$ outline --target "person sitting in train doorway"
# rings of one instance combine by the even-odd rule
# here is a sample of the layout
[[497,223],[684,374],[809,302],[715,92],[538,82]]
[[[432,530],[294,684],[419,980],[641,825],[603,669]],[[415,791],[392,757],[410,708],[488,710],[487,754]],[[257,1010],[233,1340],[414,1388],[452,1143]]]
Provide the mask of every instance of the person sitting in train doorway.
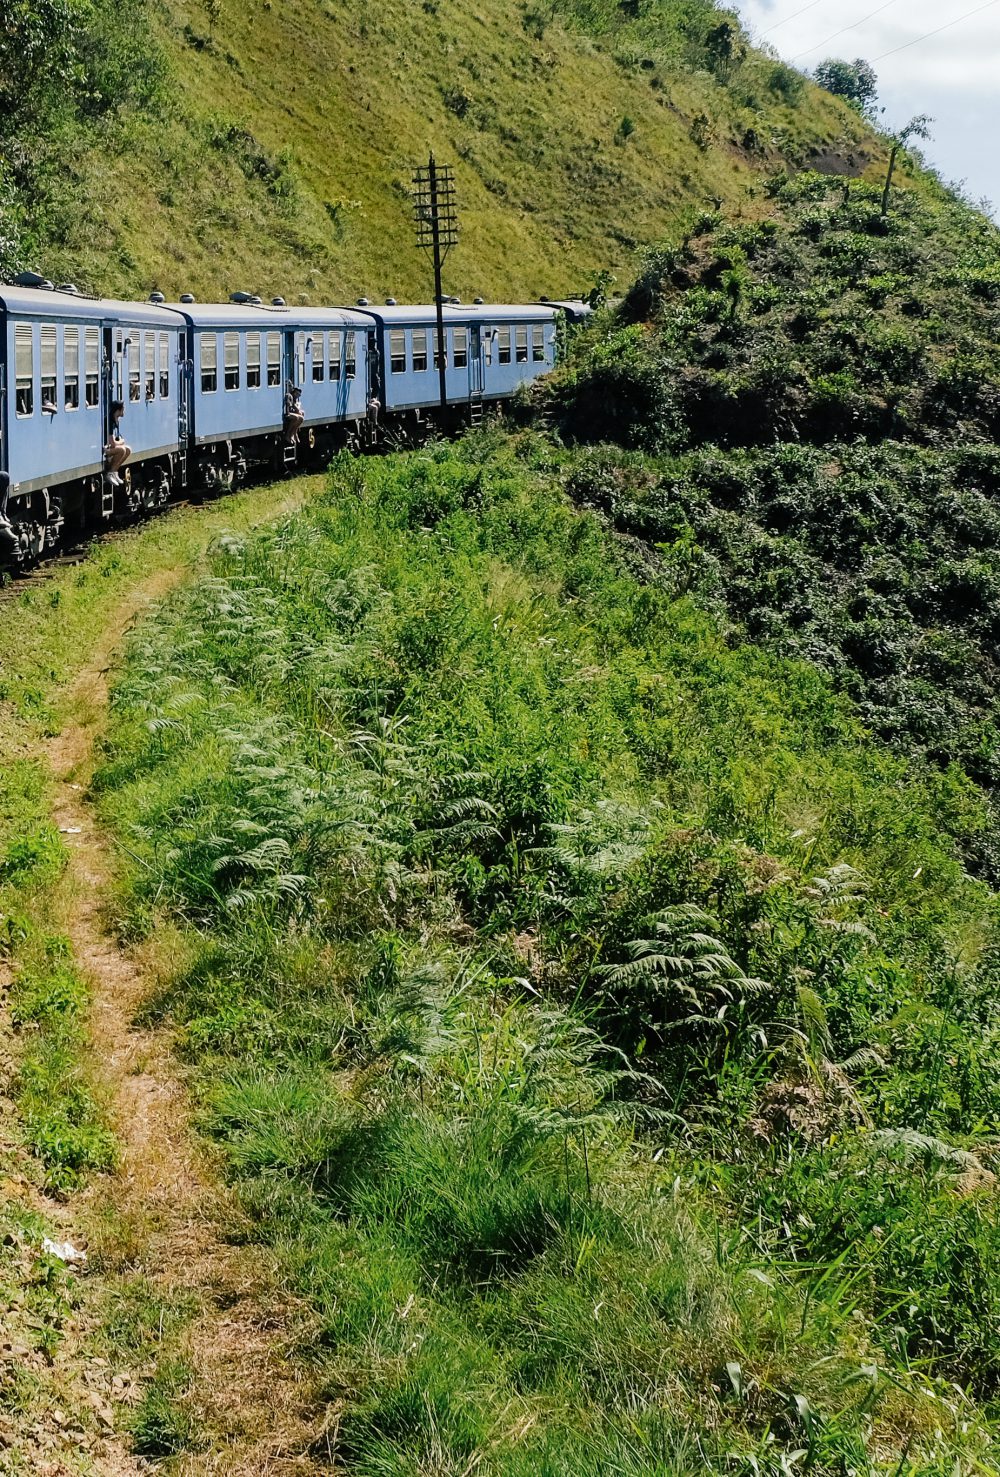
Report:
[[286,392],[284,408],[284,432],[289,444],[295,444],[305,418],[301,403],[301,389],[293,384],[289,384]]
[[371,427],[376,430],[381,406],[381,404],[373,390],[367,404],[367,418]]
[[121,487],[122,479],[119,471],[131,455],[131,447],[125,443],[119,424],[125,408],[123,401],[117,400],[112,402],[110,409],[111,426],[108,440],[104,450],[105,474],[112,485]]

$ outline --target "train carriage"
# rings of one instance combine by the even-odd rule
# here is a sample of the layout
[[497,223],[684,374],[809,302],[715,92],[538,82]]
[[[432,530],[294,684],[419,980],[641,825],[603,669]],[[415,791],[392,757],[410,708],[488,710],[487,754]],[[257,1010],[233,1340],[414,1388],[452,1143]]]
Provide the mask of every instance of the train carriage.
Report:
[[[117,512],[132,512],[167,501],[181,439],[178,363],[182,323],[176,314],[155,306],[94,299],[40,285],[0,287],[0,385],[0,513],[6,555],[18,563],[56,544],[64,523],[75,531],[107,521]],[[120,429],[132,448],[127,475],[117,490],[103,477],[103,450],[110,432],[112,402],[118,398],[125,406]]]
[[281,301],[265,305],[248,298],[227,304],[199,305],[183,301],[175,306],[187,322],[186,418],[199,479],[222,486],[239,479],[247,461],[293,463],[300,447],[282,435],[286,392],[293,383],[301,390],[305,445],[315,444],[317,437],[346,438],[349,429],[365,419],[369,395],[369,317],[349,310],[321,308],[288,308]]
[[[543,305],[518,306],[485,304],[464,305],[449,303],[444,306],[444,352],[446,391],[449,405],[462,408],[508,397],[522,384],[553,368],[556,353],[555,310]],[[435,306],[387,304],[383,306],[362,306],[376,323],[381,397],[387,415],[437,408],[439,404],[439,345]]]

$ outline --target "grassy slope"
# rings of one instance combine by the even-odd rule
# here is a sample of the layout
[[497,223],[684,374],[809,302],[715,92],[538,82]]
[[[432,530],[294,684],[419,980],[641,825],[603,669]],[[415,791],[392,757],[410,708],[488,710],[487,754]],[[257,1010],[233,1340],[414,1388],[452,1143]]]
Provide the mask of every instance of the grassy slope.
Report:
[[[155,19],[173,74],[157,117],[109,124],[68,162],[83,211],[66,212],[43,265],[105,291],[191,290],[204,299],[242,288],[312,300],[427,295],[427,265],[413,246],[407,190],[412,166],[432,149],[456,166],[463,237],[448,266],[448,287],[465,296],[552,295],[583,287],[596,270],[628,266],[635,243],[661,239],[709,198],[735,200],[762,170],[807,162],[813,150],[860,161],[878,146],[855,113],[811,85],[792,107],[766,85],[772,65],[753,53],[729,86],[719,85],[680,41],[669,11],[655,26],[608,18],[598,6],[585,26],[569,17],[549,19],[539,40],[525,28],[525,8],[511,0],[493,0],[472,10],[458,0],[388,0],[372,18],[345,0],[227,0],[213,29],[203,6],[188,0],[162,0]],[[692,141],[692,121],[703,113],[708,126],[707,147]],[[625,143],[614,138],[626,114],[635,128]],[[742,144],[752,126],[759,141],[751,153]]]
[[[83,1239],[97,1229],[100,1207],[86,1215],[77,1200],[56,1211],[49,1194],[64,1199],[116,1161],[117,1150],[88,1042],[89,989],[76,968],[64,926],[70,906],[65,844],[52,822],[52,782],[45,760],[45,739],[59,730],[69,714],[68,689],[143,580],[194,562],[214,533],[260,522],[275,502],[275,490],[257,489],[209,508],[184,509],[94,548],[85,562],[5,596],[0,609],[0,1101],[0,1286],[6,1350],[0,1362],[0,1400],[5,1474],[42,1470],[52,1458],[52,1410],[74,1411],[60,1451],[75,1471],[91,1472],[92,1446],[101,1428],[79,1385],[84,1359],[80,1330],[91,1330],[105,1283],[99,1275],[88,1280],[85,1294],[56,1257],[41,1252],[42,1237]],[[100,1350],[126,1372],[145,1361],[116,1345]]]
[[[637,573],[594,515],[574,513],[559,485],[566,458],[543,443],[483,435],[464,446],[378,462],[338,462],[325,503],[269,534],[220,549],[209,579],[182,593],[137,633],[116,694],[104,802],[133,860],[121,909],[130,929],[163,937],[169,979],[157,1009],[177,1025],[208,1128],[221,1142],[244,1208],[234,1230],[276,1247],[291,1287],[313,1302],[334,1455],[359,1477],[425,1471],[560,1475],[810,1471],[908,1474],[995,1470],[979,1415],[948,1380],[996,1389],[997,1219],[984,1162],[906,1135],[948,1130],[964,1095],[994,1124],[999,1110],[976,992],[989,987],[996,899],[955,861],[954,838],[979,822],[975,795],[911,770],[870,742],[815,668],[726,643],[713,621],[646,567]],[[659,966],[641,956],[660,920]],[[630,1077],[611,1041],[646,1070]],[[939,1033],[946,1001],[955,1021],[946,1045]],[[813,1253],[795,1262],[809,1228]]]

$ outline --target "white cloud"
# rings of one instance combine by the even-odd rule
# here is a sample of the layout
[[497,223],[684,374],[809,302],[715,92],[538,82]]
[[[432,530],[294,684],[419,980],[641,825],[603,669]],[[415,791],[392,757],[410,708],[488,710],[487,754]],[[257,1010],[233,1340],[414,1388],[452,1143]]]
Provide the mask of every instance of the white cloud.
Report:
[[[946,8],[936,0],[893,0],[876,15],[871,0],[821,0],[799,15],[803,0],[739,0],[740,11],[754,39],[771,45],[782,58],[807,71],[829,56],[867,58],[876,68],[886,127],[899,126],[915,113],[929,113],[934,119],[931,141],[922,146],[926,156],[948,180],[963,180],[973,197],[987,196],[1000,206],[1000,154],[994,142],[1000,128],[1000,92],[995,79],[1000,52],[1000,0],[961,21],[957,19],[974,7],[970,0],[947,0]],[[951,20],[958,21],[936,35],[927,35]]]

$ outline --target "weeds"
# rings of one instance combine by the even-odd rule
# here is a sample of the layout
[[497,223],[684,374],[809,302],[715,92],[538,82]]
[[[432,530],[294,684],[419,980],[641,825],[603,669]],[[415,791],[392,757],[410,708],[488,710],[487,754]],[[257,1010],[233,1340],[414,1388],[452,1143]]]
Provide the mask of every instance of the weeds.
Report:
[[[988,1072],[995,900],[956,861],[955,841],[978,823],[977,801],[878,749],[815,668],[726,642],[711,618],[647,566],[638,580],[596,516],[572,509],[558,485],[564,458],[530,437],[511,443],[491,432],[464,445],[365,464],[337,462],[322,506],[263,535],[220,543],[209,575],[139,627],[115,690],[101,801],[133,856],[121,912],[148,928],[166,912],[180,929],[179,962],[153,1009],[171,1015],[193,1067],[204,1127],[219,1143],[242,1206],[237,1233],[272,1245],[290,1285],[314,1304],[327,1398],[343,1413],[326,1438],[335,1457],[359,1473],[484,1469],[500,1473],[742,1469],[779,1474],[806,1456],[814,1471],[878,1471],[885,1455],[930,1473],[941,1452],[985,1453],[986,1428],[945,1381],[990,1391],[995,1365],[984,1338],[990,1302],[944,1293],[964,1257],[988,1273],[995,1216],[989,1198],[955,1199],[968,1164],[998,1110]],[[957,1049],[909,1057],[889,1047],[901,1010],[923,1011],[940,1034],[941,971],[961,952],[965,990],[946,995]],[[880,1237],[832,1214],[836,1205],[880,1226],[869,1181],[946,1146]],[[959,1228],[951,1264],[929,1251],[944,1224]],[[157,1403],[149,1440],[174,1440]],[[962,1101],[945,1129],[937,1103]]]

